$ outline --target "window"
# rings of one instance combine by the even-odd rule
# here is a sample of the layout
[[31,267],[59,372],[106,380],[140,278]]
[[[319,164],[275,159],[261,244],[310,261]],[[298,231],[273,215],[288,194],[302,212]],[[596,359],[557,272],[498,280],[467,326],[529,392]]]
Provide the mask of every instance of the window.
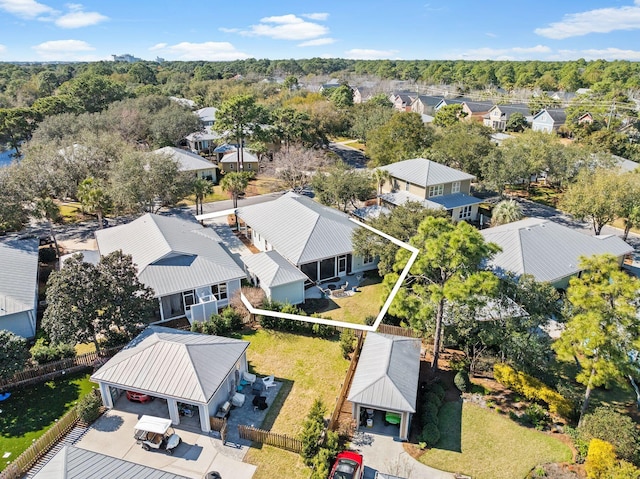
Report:
[[405,190],[408,191],[409,191],[410,187],[410,183],[407,181],[405,185]]
[[220,284],[212,285],[212,291],[218,301],[219,300],[227,299],[227,286],[224,282]]
[[462,207],[459,212],[458,217],[459,220],[466,219],[470,218],[472,214],[472,208],[471,204],[466,206]]
[[363,265],[365,265],[373,263],[375,258],[373,256],[366,254],[363,258]]
[[460,191],[460,183],[458,180],[457,182],[453,182],[451,185],[451,192],[452,194],[461,192]]
[[195,304],[195,293],[192,289],[191,291],[187,291],[183,292],[183,295],[185,310],[190,310],[190,306],[194,304]]
[[247,163],[246,165],[246,169],[249,170],[253,169],[252,168],[252,164],[251,163]]
[[436,185],[432,186],[429,187],[429,195],[427,196],[431,197],[442,196],[444,192],[444,186],[445,185],[441,184],[440,185]]

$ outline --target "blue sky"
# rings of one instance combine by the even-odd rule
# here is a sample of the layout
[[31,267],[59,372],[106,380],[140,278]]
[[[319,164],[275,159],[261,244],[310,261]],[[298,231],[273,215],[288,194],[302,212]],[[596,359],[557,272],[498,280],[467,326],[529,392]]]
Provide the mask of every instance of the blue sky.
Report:
[[110,54],[130,53],[147,60],[158,56],[171,60],[233,60],[253,57],[271,59],[325,57],[368,59],[506,59],[521,60],[620,59],[640,61],[640,0],[562,0],[514,1],[444,0],[431,2],[408,0],[333,1],[276,0],[199,1],[187,0],[109,0],[68,3],[51,0],[0,0],[0,61],[97,60],[110,58]]

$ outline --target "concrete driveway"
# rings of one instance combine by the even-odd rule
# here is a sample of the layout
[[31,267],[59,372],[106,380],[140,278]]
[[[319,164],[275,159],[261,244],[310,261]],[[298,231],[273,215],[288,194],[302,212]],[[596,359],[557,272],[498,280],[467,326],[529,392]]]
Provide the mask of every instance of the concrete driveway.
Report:
[[134,413],[114,410],[109,410],[93,424],[81,440],[75,446],[114,457],[196,479],[201,479],[208,471],[218,471],[223,478],[244,479],[251,479],[255,472],[256,466],[241,462],[223,454],[224,447],[220,440],[204,434],[176,426],[175,431],[180,435],[182,442],[174,451],[173,456],[160,452],[143,450],[133,437],[133,431],[139,415]]
[[364,479],[374,479],[377,472],[408,479],[455,479],[454,474],[429,467],[417,461],[404,451],[402,443],[389,436],[374,434],[364,431],[356,433],[351,443],[353,447],[363,455],[363,462],[365,466],[365,472]]

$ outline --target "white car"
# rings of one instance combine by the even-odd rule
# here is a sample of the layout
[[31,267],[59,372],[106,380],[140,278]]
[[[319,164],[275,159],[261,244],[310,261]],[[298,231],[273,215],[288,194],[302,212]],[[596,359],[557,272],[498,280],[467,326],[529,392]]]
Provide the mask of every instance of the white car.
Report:
[[135,432],[134,437],[137,443],[142,445],[142,448],[146,450],[164,450],[171,455],[173,451],[181,442],[181,438],[176,434],[171,426],[171,420],[152,416],[143,415],[134,427]]

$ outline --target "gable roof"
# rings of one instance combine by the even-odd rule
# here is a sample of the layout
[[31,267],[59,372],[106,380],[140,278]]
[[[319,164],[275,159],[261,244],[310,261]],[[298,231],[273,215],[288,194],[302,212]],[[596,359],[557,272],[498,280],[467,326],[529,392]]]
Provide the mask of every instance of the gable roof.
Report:
[[526,117],[531,117],[529,106],[525,104],[510,104],[508,105],[495,105],[489,110],[490,112],[496,109],[500,111],[502,116],[504,116],[507,121],[513,113],[520,113]]
[[206,122],[215,122],[217,108],[213,107],[203,107],[205,108],[198,109],[195,113],[200,117],[201,121]]
[[435,107],[444,97],[440,96],[420,95],[419,95],[415,98],[414,102],[419,100],[423,105],[428,106]]
[[380,169],[388,171],[392,177],[418,185],[423,187],[459,181],[470,180],[475,178],[474,176],[449,167],[445,165],[423,158],[415,158],[394,163],[380,167]]
[[32,310],[35,308],[38,271],[38,254],[39,242],[38,238],[19,239],[15,238],[0,242],[0,317]]
[[561,279],[579,272],[579,257],[608,253],[618,257],[634,252],[633,248],[617,236],[591,236],[549,220],[537,218],[528,218],[523,220],[479,231],[487,242],[497,243],[503,249],[491,260],[491,266],[499,271],[509,271],[518,275],[527,274],[533,275],[537,281],[555,282]]
[[467,109],[473,113],[488,112],[494,105],[494,103],[487,101],[464,101],[463,104]]
[[[220,161],[220,163],[237,163],[238,159],[239,151],[235,150],[228,153],[226,153]],[[257,163],[259,161],[257,157],[245,148],[243,152],[243,162],[253,162]]]
[[307,197],[290,192],[273,201],[239,208],[236,212],[240,218],[272,245],[275,250],[293,264],[297,265],[353,252],[352,234],[358,227],[346,214],[318,203]]
[[564,109],[544,109],[533,116],[533,122],[539,119],[546,113],[552,119],[554,123],[559,124],[564,124],[566,120],[566,113]]
[[179,171],[189,171],[208,170],[216,168],[218,167],[207,160],[196,154],[176,147],[167,146],[153,151],[156,154],[166,155],[178,162],[179,167]]
[[275,287],[296,282],[308,280],[307,276],[289,262],[274,250],[241,257],[248,269],[260,279],[260,284],[267,287]]
[[176,217],[146,214],[127,224],[96,231],[95,235],[100,253],[104,256],[118,249],[130,255],[138,268],[140,281],[154,289],[156,297],[240,278],[246,275],[221,245],[222,239],[210,228],[205,228],[193,221],[188,221]]
[[164,396],[195,403],[206,404],[214,395],[249,346],[249,342],[225,337],[214,336],[158,326],[150,326],[113,357],[91,376],[92,381],[107,383],[121,389],[140,391],[156,396]]
[[116,477],[121,478],[168,479],[187,479],[187,477],[164,471],[80,448],[67,445],[54,455],[35,475],[30,476],[34,479],[75,479]]
[[348,395],[348,401],[377,408],[401,411],[415,412],[420,366],[420,340],[416,339],[369,332],[364,343]]

